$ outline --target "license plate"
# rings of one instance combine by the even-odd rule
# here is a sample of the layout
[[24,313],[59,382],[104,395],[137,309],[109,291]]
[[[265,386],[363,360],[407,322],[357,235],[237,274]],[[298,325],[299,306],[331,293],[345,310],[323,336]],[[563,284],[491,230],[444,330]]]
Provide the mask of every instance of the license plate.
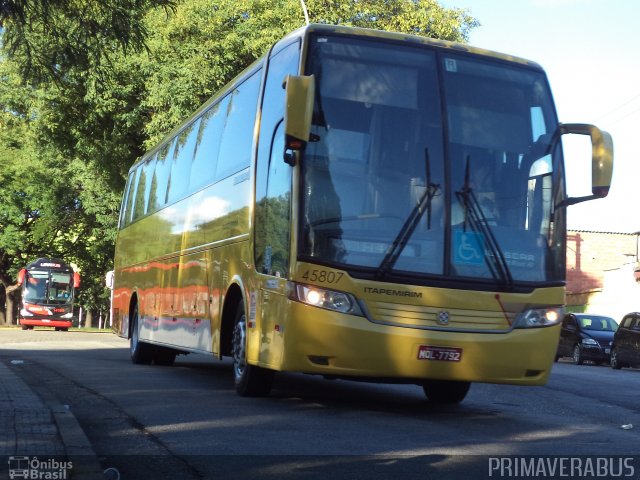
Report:
[[52,320],[46,319],[42,319],[42,322],[47,323],[48,323]]
[[606,348],[604,349],[605,353],[606,354],[610,354],[610,348]]
[[445,362],[457,362],[461,361],[463,349],[462,348],[454,347],[443,347],[437,346],[419,345],[417,360],[447,361]]

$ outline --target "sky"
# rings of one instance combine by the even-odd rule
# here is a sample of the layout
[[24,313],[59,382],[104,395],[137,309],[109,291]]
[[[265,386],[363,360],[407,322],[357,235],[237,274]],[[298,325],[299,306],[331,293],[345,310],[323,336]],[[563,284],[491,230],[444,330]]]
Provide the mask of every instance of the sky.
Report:
[[[612,134],[614,146],[614,173],[609,197],[568,207],[568,229],[628,233],[640,232],[640,29],[637,22],[640,17],[640,0],[440,0],[443,6],[467,9],[482,25],[470,31],[470,45],[517,56],[535,61],[543,67],[548,76],[560,121],[564,123],[591,123]],[[588,137],[572,135],[563,137],[567,170],[567,188],[570,196],[589,195],[591,186],[591,155]]]

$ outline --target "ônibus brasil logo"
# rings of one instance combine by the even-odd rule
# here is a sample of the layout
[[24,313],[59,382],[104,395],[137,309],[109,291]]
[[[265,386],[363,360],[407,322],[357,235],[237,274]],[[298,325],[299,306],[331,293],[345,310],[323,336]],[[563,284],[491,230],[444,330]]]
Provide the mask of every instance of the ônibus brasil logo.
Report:
[[54,459],[39,460],[37,457],[19,456],[10,456],[8,460],[9,468],[9,475],[10,479],[27,479],[50,480],[65,480],[71,478],[70,471],[73,466],[71,461],[61,461]]

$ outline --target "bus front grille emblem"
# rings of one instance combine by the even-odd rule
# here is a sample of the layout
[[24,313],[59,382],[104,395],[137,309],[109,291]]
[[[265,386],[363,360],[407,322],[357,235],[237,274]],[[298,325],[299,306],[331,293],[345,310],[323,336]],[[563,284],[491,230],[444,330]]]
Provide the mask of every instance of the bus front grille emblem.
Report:
[[449,323],[449,313],[446,311],[441,311],[438,313],[437,320],[438,324],[443,325],[448,325]]

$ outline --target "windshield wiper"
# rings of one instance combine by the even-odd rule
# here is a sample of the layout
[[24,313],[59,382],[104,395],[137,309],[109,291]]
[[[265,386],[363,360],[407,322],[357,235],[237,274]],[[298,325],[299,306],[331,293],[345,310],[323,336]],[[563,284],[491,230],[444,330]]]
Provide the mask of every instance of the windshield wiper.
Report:
[[431,229],[431,206],[432,200],[438,193],[441,185],[432,183],[430,168],[430,162],[428,148],[425,148],[426,185],[425,190],[407,218],[378,267],[375,276],[378,279],[383,279],[393,267],[407,244],[419,222],[420,218],[427,212],[427,216],[428,228]]
[[[490,256],[483,250],[483,254],[494,279],[500,278],[508,288],[512,288],[513,284],[513,279],[505,257],[498,242],[495,237],[486,217],[470,185],[469,176],[469,171],[470,157],[467,155],[465,170],[464,184],[461,190],[455,192],[456,196],[464,208],[464,219],[463,228],[466,232],[468,224],[473,231],[480,233],[483,239],[484,246],[489,250]],[[489,261],[489,256],[494,260],[494,266]]]

